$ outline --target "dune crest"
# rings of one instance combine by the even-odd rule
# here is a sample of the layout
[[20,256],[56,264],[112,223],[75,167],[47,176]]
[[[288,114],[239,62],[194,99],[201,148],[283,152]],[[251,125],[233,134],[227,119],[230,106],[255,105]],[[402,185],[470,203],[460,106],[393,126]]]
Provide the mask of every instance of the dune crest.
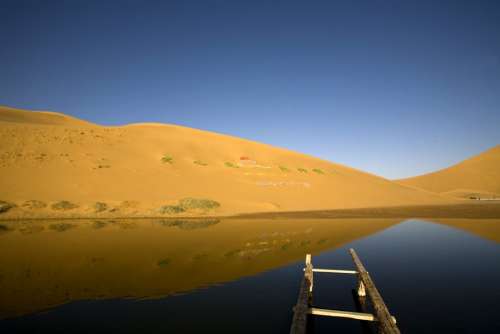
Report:
[[[152,123],[109,127],[101,126],[58,113],[33,112],[4,107],[0,107],[0,212],[0,218],[49,217],[221,216],[255,212],[274,211],[319,210],[326,209],[441,204],[450,203],[451,198],[405,186],[362,171],[288,150],[226,135],[174,125]],[[195,199],[200,207],[182,207],[184,199]],[[212,201],[219,204],[206,207],[204,201]]]
[[500,199],[500,145],[497,146],[452,166],[435,172],[414,177],[396,180],[400,184],[460,198]]

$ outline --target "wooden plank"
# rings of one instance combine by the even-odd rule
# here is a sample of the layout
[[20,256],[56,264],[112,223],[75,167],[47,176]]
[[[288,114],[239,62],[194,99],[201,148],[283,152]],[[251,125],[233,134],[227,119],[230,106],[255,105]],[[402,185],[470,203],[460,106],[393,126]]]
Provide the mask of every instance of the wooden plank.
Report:
[[316,308],[309,308],[309,309],[308,313],[314,315],[326,316],[333,317],[347,318],[359,320],[370,321],[375,321],[375,317],[373,314],[356,312],[345,311],[337,310],[326,309]]
[[346,274],[358,274],[358,272],[354,270],[343,270],[333,269],[329,269],[313,268],[313,272],[327,273]]
[[305,334],[307,326],[307,317],[310,304],[310,299],[312,288],[312,278],[313,276],[311,260],[311,255],[307,253],[306,258],[306,266],[303,279],[301,283],[298,297],[297,302],[294,308],[294,312],[290,334]]
[[391,315],[380,294],[376,288],[374,283],[362,263],[355,251],[351,248],[349,251],[357,268],[358,272],[358,277],[360,281],[363,285],[372,303],[378,323],[379,331],[382,333],[386,333],[391,334],[395,333],[399,334],[400,332],[396,324],[395,320]]

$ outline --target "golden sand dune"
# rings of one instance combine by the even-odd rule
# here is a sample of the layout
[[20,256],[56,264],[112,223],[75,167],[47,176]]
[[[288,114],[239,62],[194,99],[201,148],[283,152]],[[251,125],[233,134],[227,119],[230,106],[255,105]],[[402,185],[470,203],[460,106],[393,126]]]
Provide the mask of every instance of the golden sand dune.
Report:
[[0,218],[39,217],[90,217],[234,215],[240,213],[413,205],[446,204],[453,200],[449,197],[411,188],[358,170],[288,150],[225,135],[180,126],[160,124],[140,124],[111,127],[100,126],[58,113],[32,112],[0,107],[0,202]]
[[451,196],[462,198],[474,198],[489,199],[496,198],[500,199],[500,145],[498,145],[480,154],[465,160],[448,168],[424,175],[398,180],[396,181],[401,184]]

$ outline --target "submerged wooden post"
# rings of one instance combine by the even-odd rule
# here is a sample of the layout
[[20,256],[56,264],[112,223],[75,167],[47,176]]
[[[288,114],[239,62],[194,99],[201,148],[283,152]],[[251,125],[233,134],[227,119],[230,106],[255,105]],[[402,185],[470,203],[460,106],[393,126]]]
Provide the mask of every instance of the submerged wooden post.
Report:
[[290,331],[290,334],[305,334],[307,326],[307,316],[309,312],[309,308],[311,303],[311,299],[313,286],[313,273],[311,259],[311,255],[307,253],[306,257],[304,275],[300,288],[297,303],[294,308],[294,314]]
[[368,295],[372,303],[378,324],[379,330],[382,333],[393,334],[399,334],[400,332],[396,324],[396,322],[389,312],[380,294],[376,288],[370,276],[361,262],[355,251],[351,248],[349,251],[357,268],[359,282],[358,291],[358,295],[363,296],[359,293],[363,293]]

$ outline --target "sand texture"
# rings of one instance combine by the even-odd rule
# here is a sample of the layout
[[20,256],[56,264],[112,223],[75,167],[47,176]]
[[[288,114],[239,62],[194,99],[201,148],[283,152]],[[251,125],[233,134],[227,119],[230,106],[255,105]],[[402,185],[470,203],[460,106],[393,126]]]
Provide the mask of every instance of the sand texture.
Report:
[[[0,219],[26,218],[127,217],[227,216],[243,213],[340,209],[397,206],[446,204],[455,202],[452,197],[404,185],[348,167],[295,152],[239,138],[175,125],[157,124],[137,124],[107,127],[94,124],[58,113],[25,111],[0,106]],[[449,190],[438,188],[440,192]]]

